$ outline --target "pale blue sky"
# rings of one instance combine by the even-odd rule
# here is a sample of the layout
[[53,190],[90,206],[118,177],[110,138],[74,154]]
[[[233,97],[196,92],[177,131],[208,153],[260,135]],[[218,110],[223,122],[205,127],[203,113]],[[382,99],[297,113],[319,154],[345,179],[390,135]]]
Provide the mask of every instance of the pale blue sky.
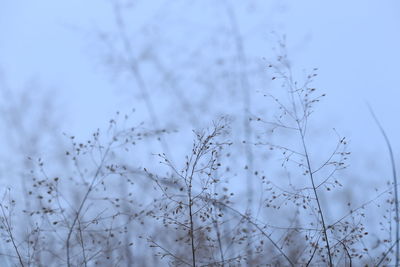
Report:
[[[246,9],[235,1],[230,1],[235,7],[240,28],[245,34],[245,46],[248,55],[258,58],[269,57],[274,43],[271,32],[287,35],[290,57],[297,69],[319,67],[319,75],[316,85],[329,95],[320,111],[320,127],[335,126],[351,139],[354,147],[371,152],[378,151],[385,153],[382,139],[369,115],[365,102],[372,105],[395,145],[395,150],[400,150],[400,128],[398,122],[400,107],[398,103],[400,78],[398,63],[400,59],[400,3],[394,0],[380,1],[365,0],[349,1],[319,1],[315,0],[299,1],[251,1],[257,5],[256,15],[249,16]],[[15,0],[11,1],[3,0],[0,4],[0,66],[10,85],[15,89],[33,78],[38,79],[44,87],[53,90],[60,104],[60,111],[65,116],[64,126],[69,132],[86,133],[104,124],[114,111],[142,105],[134,102],[138,95],[128,95],[122,84],[112,79],[96,57],[101,54],[100,47],[96,45],[96,30],[113,30],[113,19],[109,1],[53,1],[47,0],[29,1]],[[191,36],[177,30],[180,16],[191,21],[207,35],[208,25],[220,18],[210,2],[188,1],[177,1],[170,5],[168,1],[143,1],[138,7],[140,11],[136,21],[141,23],[162,17],[163,12],[174,14],[160,24],[164,33],[177,42],[181,42],[183,48],[203,37],[197,31]]]

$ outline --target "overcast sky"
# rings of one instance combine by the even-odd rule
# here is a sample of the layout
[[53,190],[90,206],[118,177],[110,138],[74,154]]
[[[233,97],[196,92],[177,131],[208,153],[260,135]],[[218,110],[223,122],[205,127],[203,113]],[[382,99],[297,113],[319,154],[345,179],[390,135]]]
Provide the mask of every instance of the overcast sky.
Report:
[[[244,34],[247,53],[260,59],[270,56],[270,48],[274,46],[271,32],[286,36],[290,58],[297,69],[319,67],[319,75],[316,85],[328,94],[319,116],[321,127],[334,126],[350,138],[355,149],[362,151],[386,153],[383,141],[366,108],[366,101],[372,105],[395,146],[396,154],[400,151],[399,101],[400,23],[400,3],[394,0],[376,1],[369,0],[303,1],[252,1],[256,13],[251,13],[236,1],[231,1],[237,14],[239,26]],[[115,110],[131,108],[135,95],[127,101],[127,94],[111,78],[96,57],[101,53],[96,45],[96,31],[112,31],[114,22],[110,1],[84,1],[72,0],[64,1],[42,0],[33,1],[13,0],[2,0],[0,4],[0,69],[14,91],[34,78],[46,89],[52,91],[60,104],[60,112],[65,117],[64,126],[69,132],[84,133],[103,125]],[[199,5],[199,1],[177,1],[172,4],[168,1],[141,1],[138,21],[149,21],[162,17],[163,12],[188,17],[200,25],[204,22],[205,29],[210,21],[219,19],[209,1]],[[183,38],[171,25],[170,38]],[[186,36],[185,45],[190,44],[198,33],[192,32],[193,36]]]

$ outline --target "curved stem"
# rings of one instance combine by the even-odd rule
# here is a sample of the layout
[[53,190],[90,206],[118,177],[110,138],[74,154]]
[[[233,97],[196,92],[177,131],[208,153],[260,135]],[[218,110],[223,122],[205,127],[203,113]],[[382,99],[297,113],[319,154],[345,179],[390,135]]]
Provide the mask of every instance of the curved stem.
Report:
[[384,129],[373,111],[372,106],[368,105],[369,110],[373,118],[379,129],[385,140],[389,153],[391,162],[393,181],[394,185],[395,201],[395,210],[396,216],[395,220],[396,226],[396,241],[394,244],[396,247],[396,251],[395,255],[396,259],[395,266],[398,267],[399,265],[400,251],[399,242],[398,242],[400,238],[399,219],[399,208],[398,195],[397,176],[394,157],[392,147],[389,139]]

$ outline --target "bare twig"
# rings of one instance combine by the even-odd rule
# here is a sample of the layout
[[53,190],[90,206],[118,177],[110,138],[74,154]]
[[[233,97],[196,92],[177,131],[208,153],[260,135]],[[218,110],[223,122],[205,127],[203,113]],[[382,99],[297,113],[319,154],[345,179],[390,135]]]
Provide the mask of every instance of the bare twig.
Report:
[[111,144],[112,146],[113,141],[111,141],[104,153],[100,163],[85,194],[74,217],[72,224],[69,228],[66,241],[67,266],[69,267],[71,266],[70,253],[70,240],[76,224],[78,221],[84,206],[90,194],[94,188],[97,181],[97,179],[100,174],[106,159],[110,150]]
[[14,236],[12,230],[11,224],[9,220],[9,219],[11,215],[7,216],[5,213],[4,207],[3,204],[0,203],[0,207],[2,212],[3,218],[2,222],[3,222],[4,227],[13,246],[14,250],[17,255],[20,265],[23,267],[25,266],[20,252],[18,247],[16,244]]

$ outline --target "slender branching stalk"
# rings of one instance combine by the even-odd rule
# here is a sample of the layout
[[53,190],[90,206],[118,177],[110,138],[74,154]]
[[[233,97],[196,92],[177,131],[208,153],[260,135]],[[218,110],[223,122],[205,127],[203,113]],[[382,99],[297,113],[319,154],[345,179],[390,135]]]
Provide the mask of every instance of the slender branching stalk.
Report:
[[[11,218],[11,214],[6,215],[8,214],[5,213],[5,207],[4,207],[2,203],[0,203],[0,207],[2,214],[2,220],[1,220],[6,231],[8,235],[8,237],[11,242],[13,246],[13,248],[18,258],[18,259],[20,266],[24,267],[25,265],[20,251],[16,243],[16,242],[12,229]],[[7,207],[6,206],[6,210],[11,208]],[[9,213],[11,213],[11,211],[9,210]]]
[[73,231],[75,230],[75,226],[77,223],[81,215],[81,213],[87,201],[90,194],[94,188],[99,176],[101,172],[104,167],[104,163],[109,154],[110,148],[113,143],[113,141],[112,141],[107,148],[95,173],[88,188],[87,189],[85,194],[81,201],[79,206],[76,212],[75,213],[73,221],[69,229],[67,236],[66,242],[66,246],[67,266],[69,267],[73,265],[71,265],[70,246],[70,242],[72,235]]
[[307,164],[307,167],[311,182],[313,191],[318,208],[318,212],[320,216],[322,224],[322,229],[325,239],[328,257],[330,266],[333,266],[332,258],[331,256],[331,252],[328,235],[327,232],[327,228],[324,217],[321,205],[319,196],[317,192],[317,188],[315,183],[313,174],[313,170],[311,166],[309,154],[307,150],[307,146],[306,146],[304,133],[300,127],[299,129],[300,133],[305,156]]

